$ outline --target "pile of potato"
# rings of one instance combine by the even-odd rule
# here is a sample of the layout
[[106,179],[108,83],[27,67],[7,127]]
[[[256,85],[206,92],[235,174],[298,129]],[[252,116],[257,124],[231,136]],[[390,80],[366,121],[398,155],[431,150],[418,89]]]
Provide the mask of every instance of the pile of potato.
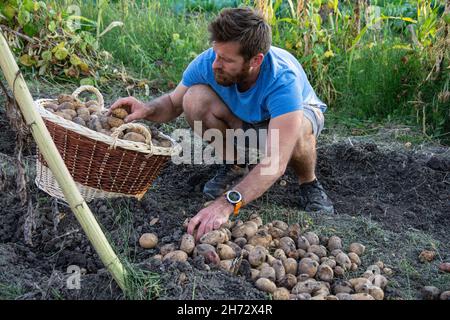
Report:
[[[365,246],[359,243],[352,243],[345,252],[341,240],[338,236],[320,237],[313,232],[303,232],[298,224],[289,225],[279,219],[263,226],[262,219],[254,213],[247,222],[239,220],[225,223],[220,229],[209,232],[201,237],[200,242],[196,244],[192,235],[184,234],[179,244],[166,244],[160,247],[160,253],[153,258],[172,261],[187,261],[188,257],[203,256],[205,263],[235,274],[242,273],[247,265],[248,277],[254,281],[257,288],[272,295],[276,300],[383,300],[384,290],[388,281],[385,275],[391,275],[393,271],[380,261],[370,267],[359,277],[346,280],[348,271],[357,271],[361,263],[360,256],[365,252]],[[139,241],[142,248],[156,248],[158,241],[157,234],[144,234]]]
[[[124,124],[124,119],[129,115],[128,111],[122,108],[117,108],[113,110],[111,116],[107,116],[108,110],[103,110],[96,100],[90,100],[85,103],[71,95],[61,94],[55,103],[50,103],[45,105],[45,108],[49,111],[65,119],[86,127],[97,132],[100,132],[107,135],[111,135],[115,129]],[[128,129],[118,137],[125,140],[139,142],[145,142],[145,137],[139,132],[132,129]],[[161,138],[157,130],[152,127],[151,132],[153,145],[163,147],[171,147],[171,142],[167,139]]]

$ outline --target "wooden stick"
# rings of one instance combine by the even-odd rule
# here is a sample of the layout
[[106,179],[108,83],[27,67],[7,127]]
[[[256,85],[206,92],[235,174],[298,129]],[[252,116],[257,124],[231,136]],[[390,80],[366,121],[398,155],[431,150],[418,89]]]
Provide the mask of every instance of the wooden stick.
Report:
[[13,95],[17,101],[26,123],[30,128],[33,136],[40,150],[63,192],[65,197],[77,219],[100,258],[122,290],[126,291],[125,280],[125,270],[109,243],[95,218],[77,188],[75,183],[57,149],[40,115],[34,106],[34,102],[30,92],[4,37],[2,32],[0,32],[0,66],[13,92]]

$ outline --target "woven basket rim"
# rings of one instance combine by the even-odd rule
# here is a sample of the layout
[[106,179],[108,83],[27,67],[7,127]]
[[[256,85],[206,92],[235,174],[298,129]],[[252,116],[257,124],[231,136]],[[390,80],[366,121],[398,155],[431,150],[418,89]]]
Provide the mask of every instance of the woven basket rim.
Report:
[[[54,114],[43,107],[43,104],[51,102],[52,104],[58,101],[55,99],[38,99],[34,101],[36,108],[42,117],[47,120],[66,129],[97,141],[105,143],[113,147],[121,147],[121,148],[151,155],[155,155],[174,156],[179,154],[183,148],[173,139],[169,136],[158,131],[158,136],[167,139],[172,142],[172,147],[168,147],[150,146],[144,143],[120,139],[116,139],[103,133],[97,132]],[[144,124],[140,123],[139,124],[146,126]]]

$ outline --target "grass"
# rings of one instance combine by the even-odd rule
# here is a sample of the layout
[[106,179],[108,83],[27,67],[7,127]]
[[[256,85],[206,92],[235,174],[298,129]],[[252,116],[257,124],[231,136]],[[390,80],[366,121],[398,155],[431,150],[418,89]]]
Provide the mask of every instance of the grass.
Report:
[[13,300],[20,296],[24,294],[23,288],[22,288],[20,284],[14,284],[14,285],[7,283],[1,283],[0,281],[0,300]]

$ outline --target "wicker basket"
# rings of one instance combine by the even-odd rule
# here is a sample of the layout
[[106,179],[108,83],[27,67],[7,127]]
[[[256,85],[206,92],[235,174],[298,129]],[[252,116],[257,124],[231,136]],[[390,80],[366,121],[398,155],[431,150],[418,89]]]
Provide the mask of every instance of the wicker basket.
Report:
[[[44,108],[47,103],[55,103],[55,100],[47,99],[35,100],[36,107],[43,119],[68,169],[75,181],[81,194],[87,202],[97,198],[132,197],[141,199],[170,157],[179,153],[181,148],[174,140],[159,132],[160,137],[170,140],[172,144],[169,148],[152,145],[150,130],[144,125],[135,123],[125,124],[116,129],[111,136],[97,132],[56,115]],[[52,196],[65,201],[64,195],[48,166],[39,150],[36,165],[36,183],[39,188]],[[139,129],[147,139],[144,143],[118,139],[119,134],[129,128]],[[71,95],[76,98],[82,91],[89,91],[95,93],[100,106],[104,110],[104,101],[102,95],[94,86],[82,86]]]

